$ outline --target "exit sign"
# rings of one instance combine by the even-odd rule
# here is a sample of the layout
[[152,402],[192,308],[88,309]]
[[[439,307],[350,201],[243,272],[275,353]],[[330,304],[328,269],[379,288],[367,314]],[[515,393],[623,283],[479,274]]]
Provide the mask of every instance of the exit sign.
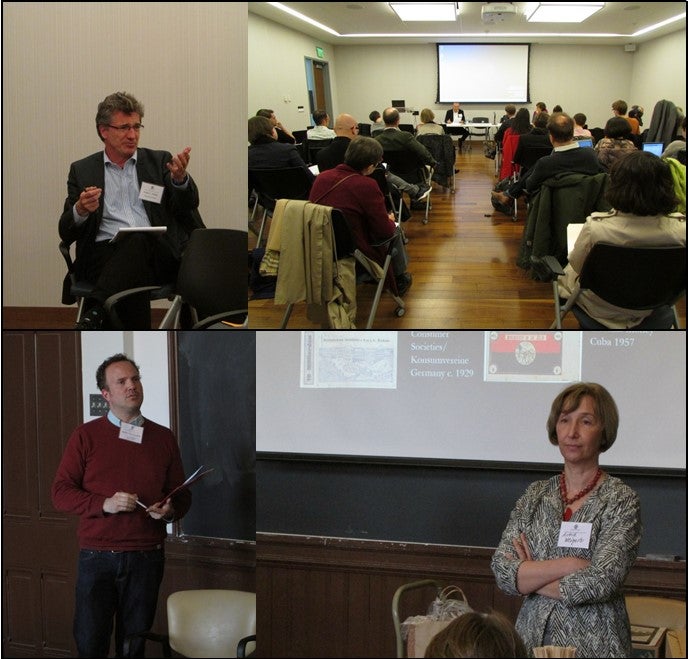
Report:
[[316,47],[316,53],[317,57],[322,58],[324,58],[324,49],[320,47]]

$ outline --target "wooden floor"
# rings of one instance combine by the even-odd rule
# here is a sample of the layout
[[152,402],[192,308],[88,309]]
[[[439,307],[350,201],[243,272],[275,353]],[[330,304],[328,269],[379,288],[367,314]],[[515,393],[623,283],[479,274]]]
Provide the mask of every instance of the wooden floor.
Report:
[[[496,180],[494,161],[484,157],[482,147],[479,142],[471,152],[457,155],[456,194],[434,184],[428,225],[421,224],[422,212],[414,211],[413,218],[403,225],[408,238],[409,271],[413,276],[413,285],[405,297],[406,310],[402,318],[395,315],[396,304],[388,294],[383,294],[372,328],[378,329],[450,328],[463,329],[495,328],[544,329],[549,327],[554,317],[551,284],[532,280],[527,273],[515,265],[524,225],[524,209],[520,207],[518,222],[493,210],[489,195]],[[285,307],[268,300],[249,300],[250,328],[279,329]],[[374,287],[360,284],[357,297],[358,309],[357,326],[364,327],[371,305]],[[304,303],[294,307],[288,326],[293,329],[310,329],[318,327],[306,318]],[[575,319],[571,313],[564,320],[564,329],[578,329]],[[685,327],[685,299],[679,307],[680,326]],[[250,232],[248,242],[255,242],[255,236]]]

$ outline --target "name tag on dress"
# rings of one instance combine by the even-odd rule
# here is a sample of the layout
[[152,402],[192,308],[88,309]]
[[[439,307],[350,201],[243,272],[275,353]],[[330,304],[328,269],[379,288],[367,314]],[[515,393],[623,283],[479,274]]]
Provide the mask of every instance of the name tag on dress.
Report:
[[143,427],[141,426],[137,426],[123,422],[122,421],[120,429],[119,438],[137,443],[142,443]]
[[558,543],[558,547],[568,547],[589,549],[592,525],[591,523],[577,522],[568,522],[564,521],[561,525]]
[[142,182],[140,190],[139,197],[141,200],[156,203],[161,203],[164,187],[150,183]]

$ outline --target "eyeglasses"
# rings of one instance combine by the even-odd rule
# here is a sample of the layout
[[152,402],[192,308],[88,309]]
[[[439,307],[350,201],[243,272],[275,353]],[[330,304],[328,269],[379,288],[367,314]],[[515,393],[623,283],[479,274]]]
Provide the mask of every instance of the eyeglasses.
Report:
[[142,124],[138,123],[133,125],[114,126],[114,125],[107,124],[107,126],[120,132],[125,133],[133,129],[136,132],[141,132],[139,131],[145,127]]

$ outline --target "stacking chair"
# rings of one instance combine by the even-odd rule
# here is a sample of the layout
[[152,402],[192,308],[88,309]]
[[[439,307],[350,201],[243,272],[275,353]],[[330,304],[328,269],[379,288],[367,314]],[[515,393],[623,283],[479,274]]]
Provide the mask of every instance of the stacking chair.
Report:
[[[469,151],[472,151],[472,143],[473,137],[478,137],[485,141],[489,132],[489,128],[477,128],[473,127],[469,129],[468,148]],[[474,117],[470,123],[482,123],[489,124],[490,122],[488,117]]]
[[308,157],[307,146],[308,143],[307,138],[307,130],[294,130],[292,133],[296,141],[295,145],[304,162],[307,162]]
[[260,248],[268,217],[274,210],[275,204],[278,199],[307,199],[312,185],[306,171],[300,167],[291,168],[257,169],[249,170],[249,184],[257,195],[259,205],[264,209],[263,216],[257,239],[256,246]]
[[[387,275],[391,266],[391,238],[388,242],[389,246],[383,267],[372,261],[363,254],[355,245],[353,235],[344,214],[339,209],[331,209],[331,219],[334,238],[334,256],[337,261],[353,257],[355,261],[362,269],[366,278],[376,286],[374,297],[366,323],[366,329],[372,328],[381,296],[385,289]],[[390,291],[391,294],[397,305],[395,313],[398,317],[404,316],[405,310],[405,303],[401,298]],[[280,328],[285,330],[290,318],[294,304],[290,302],[287,306]]]
[[[75,323],[80,321],[84,313],[85,300],[90,296],[95,287],[93,283],[77,278],[74,264],[71,254],[71,244],[62,240],[59,244],[59,250],[63,257],[67,268],[67,275],[63,284],[62,303],[68,305],[77,303],[77,312]],[[124,290],[109,297],[103,305],[109,317],[110,323],[116,328],[124,328],[117,314],[117,302],[132,295],[149,291],[151,300],[171,299],[175,293],[173,284],[169,283],[164,285],[147,286]]]
[[129,650],[132,639],[138,637],[161,644],[164,657],[171,657],[174,649],[175,656],[212,658],[217,657],[246,657],[254,651],[256,638],[256,593],[234,590],[208,589],[176,591],[167,598],[168,634],[144,632],[127,637],[124,644],[124,656],[130,656]]
[[433,172],[433,180],[444,187],[449,189],[453,195],[455,192],[455,175],[456,153],[453,140],[449,134],[438,135],[432,134],[421,134],[416,139],[428,149],[438,163]]
[[371,135],[371,124],[369,123],[358,123],[359,135],[364,136],[370,137]]
[[[415,158],[406,151],[399,151],[385,150],[383,157],[388,169],[393,173],[410,183],[421,184],[432,186],[433,169],[416,161]],[[423,224],[427,224],[429,215],[430,203],[430,193],[425,200],[425,211],[423,220]]]
[[246,269],[247,232],[232,229],[206,228],[193,231],[182,257],[176,284],[176,296],[161,325],[161,329],[179,328],[182,306],[186,305],[190,309],[193,329],[247,327],[247,315],[248,286]]
[[412,124],[404,123],[400,123],[398,127],[399,127],[399,130],[413,134],[415,134],[415,128]]
[[608,328],[588,316],[576,303],[582,291],[588,290],[612,305],[631,310],[652,310],[651,314],[633,329],[680,329],[675,303],[686,294],[686,246],[648,247],[632,247],[615,245],[599,242],[593,246],[582,267],[575,290],[562,307],[558,296],[557,279],[565,273],[556,257],[549,255],[533,260],[543,274],[543,278],[552,280],[555,309],[555,319],[550,329],[560,329],[562,320],[569,311],[573,312],[583,330],[603,330]]

